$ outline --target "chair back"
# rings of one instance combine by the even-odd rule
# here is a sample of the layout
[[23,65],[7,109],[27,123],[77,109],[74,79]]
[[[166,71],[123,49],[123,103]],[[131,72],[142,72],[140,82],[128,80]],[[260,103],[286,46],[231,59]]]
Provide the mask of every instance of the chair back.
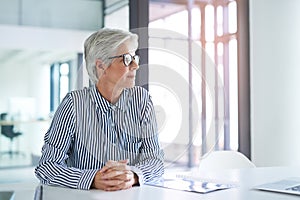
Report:
[[13,128],[14,130],[14,125],[2,125],[1,128],[1,133],[7,137],[11,138],[9,137],[14,137],[14,133]]
[[223,150],[225,151],[213,151],[206,154],[205,154],[200,162],[199,167],[199,171],[214,171],[228,169],[252,168],[256,167],[255,166],[246,156],[239,152],[235,151],[227,151]]
[[12,133],[14,128],[14,125],[1,125],[1,131],[3,134],[6,133]]
[[7,120],[8,113],[1,113],[0,116],[0,120]]

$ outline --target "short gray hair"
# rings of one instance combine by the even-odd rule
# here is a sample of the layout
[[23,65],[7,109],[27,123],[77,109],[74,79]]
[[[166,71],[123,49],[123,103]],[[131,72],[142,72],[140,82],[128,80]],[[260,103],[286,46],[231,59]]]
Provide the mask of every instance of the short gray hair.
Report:
[[118,47],[126,41],[129,41],[137,50],[138,42],[138,37],[137,35],[127,31],[116,29],[105,28],[91,34],[85,41],[84,44],[84,56],[87,70],[90,80],[95,84],[98,82],[97,71],[95,63],[96,59],[100,59],[106,66],[110,65],[112,61],[109,57],[114,56],[118,49]]

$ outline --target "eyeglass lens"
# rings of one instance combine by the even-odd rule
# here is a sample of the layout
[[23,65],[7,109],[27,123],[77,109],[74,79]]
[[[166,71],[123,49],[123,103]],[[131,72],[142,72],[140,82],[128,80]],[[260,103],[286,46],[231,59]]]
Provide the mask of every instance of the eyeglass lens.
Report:
[[137,55],[132,56],[129,54],[124,54],[123,57],[123,61],[126,66],[129,66],[133,60],[133,58],[136,63],[137,64],[139,64],[139,56]]

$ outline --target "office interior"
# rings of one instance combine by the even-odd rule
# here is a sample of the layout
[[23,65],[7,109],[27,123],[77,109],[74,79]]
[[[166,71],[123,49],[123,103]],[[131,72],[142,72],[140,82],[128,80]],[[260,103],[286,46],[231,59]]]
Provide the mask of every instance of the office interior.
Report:
[[[223,114],[220,119],[222,123],[231,125],[228,133],[230,142],[225,137],[224,125],[220,125],[220,138],[213,129],[213,138],[206,138],[206,148],[203,150],[203,133],[194,137],[191,144],[189,140],[190,122],[189,105],[177,103],[183,101],[190,104],[187,98],[189,86],[184,87],[182,93],[174,95],[172,88],[168,90],[158,84],[169,76],[158,77],[154,76],[162,73],[161,69],[166,69],[168,74],[174,72],[173,65],[183,62],[179,60],[172,61],[173,57],[159,57],[160,52],[149,50],[149,63],[148,86],[156,105],[159,130],[165,132],[161,136],[167,159],[167,165],[170,169],[180,167],[197,167],[201,161],[201,157],[204,153],[215,150],[240,150],[239,136],[250,146],[245,152],[256,166],[300,166],[300,158],[295,156],[300,149],[298,127],[300,106],[299,105],[300,95],[297,87],[300,83],[298,75],[300,71],[298,56],[299,49],[300,19],[298,8],[300,4],[297,0],[268,0],[204,1],[151,0],[139,2],[147,3],[149,10],[149,28],[167,29],[176,35],[189,39],[188,25],[188,16],[201,17],[195,8],[190,16],[188,10],[199,4],[209,5],[213,2],[234,2],[237,6],[246,2],[249,11],[247,29],[243,29],[241,34],[248,34],[247,38],[239,37],[236,42],[247,45],[238,51],[248,52],[248,59],[241,63],[249,67],[248,80],[250,94],[245,94],[238,88],[248,86],[238,84],[244,81],[237,74],[244,69],[241,65],[236,70],[233,81],[229,86],[236,86],[232,90],[243,94],[232,96],[229,107],[234,109],[229,122],[223,119]],[[89,84],[82,57],[83,40],[91,33],[103,27],[108,27],[126,29],[130,29],[130,17],[141,15],[139,9],[146,5],[139,5],[138,1],[117,0],[107,1],[87,1],[83,0],[73,1],[66,0],[62,1],[12,0],[0,1],[0,76],[1,80],[0,113],[7,113],[1,125],[11,121],[14,125],[14,131],[23,133],[14,138],[12,144],[8,138],[1,134],[0,139],[0,169],[27,167],[36,165],[43,143],[43,139],[60,99],[67,91],[83,87]],[[68,86],[57,90],[57,80],[51,76],[51,71],[66,63],[70,66],[67,71],[71,74],[67,82]],[[201,100],[201,83],[193,89],[200,94],[196,99],[196,121],[197,127],[193,129],[199,132],[204,131],[200,120],[203,113],[203,99]],[[178,69],[175,78],[182,72],[181,78],[184,84],[188,84],[188,62],[182,63],[187,69]],[[154,36],[150,34],[149,44],[154,46],[158,43],[166,43],[168,39],[159,38],[153,32]],[[163,48],[179,53],[171,48],[181,47],[180,39]],[[194,20],[191,24],[192,31],[196,26],[202,20]],[[215,118],[211,110],[207,114],[208,121]],[[20,153],[11,155],[6,153],[11,148]],[[247,115],[246,122],[238,117]],[[191,36],[197,45],[198,38]],[[181,136],[175,137],[180,128]],[[249,102],[249,104],[240,104],[239,101]],[[246,113],[243,105],[250,109]],[[209,124],[205,130],[210,133]],[[61,82],[66,81],[61,74]],[[193,80],[200,80],[196,75]],[[179,51],[186,59],[185,53]],[[220,84],[225,81],[221,77]],[[229,102],[220,100],[222,104]],[[176,126],[184,121],[184,125]],[[173,66],[167,66],[169,62]],[[211,105],[207,102],[207,108]],[[133,10],[134,5],[137,10]],[[237,14],[237,24],[239,19]]]

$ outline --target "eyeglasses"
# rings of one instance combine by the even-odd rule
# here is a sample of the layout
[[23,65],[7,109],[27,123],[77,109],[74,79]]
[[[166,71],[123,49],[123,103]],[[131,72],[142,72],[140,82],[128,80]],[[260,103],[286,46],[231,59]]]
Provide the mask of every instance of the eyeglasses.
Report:
[[139,65],[140,57],[139,55],[134,55],[132,56],[131,54],[127,53],[126,54],[110,57],[108,58],[111,59],[116,58],[123,57],[123,62],[127,68],[132,62],[133,62],[133,60],[135,61],[137,65]]

